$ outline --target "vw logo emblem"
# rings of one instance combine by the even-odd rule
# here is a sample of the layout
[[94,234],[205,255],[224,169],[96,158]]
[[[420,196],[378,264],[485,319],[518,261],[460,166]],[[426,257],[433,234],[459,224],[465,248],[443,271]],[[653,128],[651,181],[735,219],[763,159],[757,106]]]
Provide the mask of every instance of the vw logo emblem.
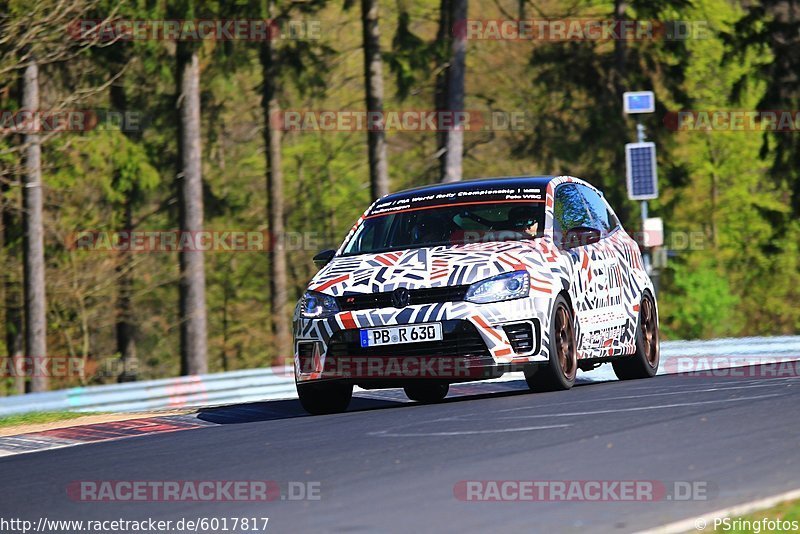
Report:
[[402,287],[397,289],[392,292],[391,297],[392,303],[394,307],[399,308],[405,307],[409,305],[410,301],[410,294],[408,289]]

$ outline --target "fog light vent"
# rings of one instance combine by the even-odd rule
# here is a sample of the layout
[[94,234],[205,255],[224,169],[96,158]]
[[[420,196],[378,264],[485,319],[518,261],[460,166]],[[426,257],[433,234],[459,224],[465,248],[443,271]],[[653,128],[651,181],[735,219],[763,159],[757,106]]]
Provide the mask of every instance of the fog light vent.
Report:
[[504,325],[503,328],[510,342],[513,349],[516,353],[526,353],[532,351],[534,347],[533,329],[531,322],[523,322]]
[[300,372],[305,374],[315,372],[315,356],[320,353],[317,348],[318,342],[298,342],[297,347],[297,351],[299,362]]

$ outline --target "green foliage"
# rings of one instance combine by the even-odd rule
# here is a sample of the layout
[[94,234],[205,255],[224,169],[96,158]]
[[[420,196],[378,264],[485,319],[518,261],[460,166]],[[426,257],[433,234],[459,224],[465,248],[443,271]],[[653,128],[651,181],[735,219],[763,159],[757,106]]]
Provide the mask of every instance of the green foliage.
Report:
[[[710,38],[682,40],[531,42],[477,40],[468,42],[466,109],[526,113],[523,130],[466,132],[464,176],[567,173],[581,176],[603,188],[629,232],[638,230],[638,207],[625,196],[623,144],[635,137],[635,122],[621,113],[621,91],[654,89],[658,104],[657,113],[641,118],[658,147],[661,198],[651,204],[652,214],[663,217],[668,235],[700,236],[691,247],[673,251],[658,294],[664,333],[674,338],[793,333],[800,329],[800,223],[796,204],[800,150],[796,135],[748,132],[674,132],[664,126],[665,113],[688,109],[797,109],[796,41],[777,42],[791,33],[775,1],[756,2],[742,8],[723,0],[628,1],[625,16],[634,20],[708,21]],[[109,110],[120,105],[140,115],[146,127],[137,133],[100,128],[84,133],[66,132],[47,136],[43,144],[49,343],[51,353],[83,357],[101,367],[116,360],[115,328],[120,254],[71,249],[70,236],[82,230],[111,231],[124,226],[124,206],[130,202],[138,230],[169,231],[177,228],[176,176],[175,42],[134,41],[76,51],[76,42],[66,43],[69,59],[41,65],[43,106]],[[200,42],[205,226],[209,229],[267,232],[260,42]],[[365,131],[349,132],[287,132],[282,137],[289,258],[290,297],[298,297],[315,270],[310,258],[320,249],[336,246],[370,201]],[[364,108],[362,37],[358,2],[274,1],[278,20],[320,20],[319,40],[280,40],[274,43],[280,66],[279,100],[285,109],[351,110]],[[206,258],[210,369],[214,371],[268,365],[277,357],[272,347],[267,255],[263,252],[210,252]],[[419,0],[380,4],[386,109],[433,109],[438,60],[447,55],[446,43],[437,41],[439,3]],[[178,256],[174,253],[140,253],[124,265],[134,273],[134,311],[142,379],[178,374]],[[421,185],[438,179],[434,132],[387,132],[392,190]],[[199,2],[169,3],[171,14],[245,19],[264,16],[267,1]],[[18,210],[18,138],[0,135],[3,206]],[[157,19],[166,17],[167,3],[138,1],[121,4],[109,0],[92,5],[87,18],[101,18],[117,7],[122,18]],[[613,17],[614,1],[574,1],[570,18]],[[517,1],[470,4],[471,16],[489,20],[516,13]],[[47,10],[12,1],[7,11],[10,22],[41,21]],[[11,249],[19,243],[10,230],[0,260],[5,271],[19,276],[22,261]],[[18,70],[0,81],[0,101],[7,110],[18,108],[12,89]],[[565,17],[562,4],[544,1],[537,16]],[[65,39],[51,34],[40,46],[51,47]],[[109,382],[115,377],[97,375],[84,382]],[[14,66],[13,54],[4,55],[0,67]],[[110,86],[120,89],[112,100]]]
[[[746,89],[750,80],[754,75],[768,84],[757,105],[759,110],[784,110],[788,111],[800,109],[800,86],[797,82],[796,74],[800,69],[800,19],[797,15],[797,6],[777,0],[763,0],[746,4],[746,12],[724,36],[730,45],[726,58],[726,64],[736,65],[742,57],[754,51],[770,57],[771,61],[758,63],[756,71],[743,74],[734,87],[735,94]],[[787,187],[791,197],[791,204],[794,216],[800,216],[800,141],[797,136],[783,132],[764,132],[760,158],[771,164],[772,174]]]
[[391,50],[384,52],[383,56],[395,78],[397,99],[403,101],[408,97],[412,90],[419,82],[419,78],[428,75],[427,70],[428,65],[434,60],[435,49],[412,31],[409,11],[402,10],[398,15],[397,26],[392,42]]
[[674,283],[671,291],[662,293],[659,301],[661,322],[665,334],[670,338],[687,339],[719,337],[736,334],[737,330],[735,323],[735,307],[740,301],[732,293],[727,280],[708,259],[692,266],[679,264],[673,269]]
[[[688,131],[676,133],[678,143],[672,153],[674,163],[682,168],[689,180],[684,187],[667,189],[662,199],[668,228],[677,232],[701,232],[706,237],[700,250],[687,250],[675,261],[672,283],[664,284],[664,290],[669,296],[682,295],[684,306],[675,306],[676,315],[666,314],[666,325],[677,334],[697,336],[778,333],[793,333],[799,313],[786,309],[785,300],[800,281],[794,244],[785,238],[793,232],[788,226],[792,210],[785,200],[787,191],[780,181],[770,179],[769,163],[760,158],[761,138],[755,131],[706,132]],[[729,47],[721,36],[732,29],[743,12],[723,0],[707,0],[697,4],[687,14],[691,20],[706,20],[719,32],[715,37],[691,41],[687,44],[692,60],[686,70],[683,91],[692,98],[690,109],[701,110],[755,109],[768,86],[755,75],[763,65],[770,63],[772,58],[759,47],[741,53],[736,63],[726,64],[724,59]],[[718,300],[722,286],[710,279],[708,263],[713,258],[717,274],[735,299],[728,304],[739,319],[734,329],[733,325],[708,327],[703,315],[680,310],[693,309],[706,293],[697,284],[698,280],[708,279],[711,302]],[[687,288],[693,288],[699,292],[690,297],[686,294]],[[690,323],[691,316],[697,320],[697,324]],[[774,310],[782,310],[779,318]],[[776,269],[776,262],[785,268]],[[770,320],[752,320],[757,317]]]

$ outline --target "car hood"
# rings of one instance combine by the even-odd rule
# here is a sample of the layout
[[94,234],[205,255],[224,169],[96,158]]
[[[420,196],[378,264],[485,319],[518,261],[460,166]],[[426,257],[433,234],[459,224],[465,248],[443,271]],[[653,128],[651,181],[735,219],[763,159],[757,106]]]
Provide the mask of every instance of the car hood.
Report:
[[545,254],[549,248],[540,240],[519,241],[431,247],[345,257],[337,256],[316,274],[309,284],[309,289],[337,296],[347,293],[372,293],[390,291],[402,287],[413,289],[469,284],[503,273],[517,270],[530,269],[546,265]]

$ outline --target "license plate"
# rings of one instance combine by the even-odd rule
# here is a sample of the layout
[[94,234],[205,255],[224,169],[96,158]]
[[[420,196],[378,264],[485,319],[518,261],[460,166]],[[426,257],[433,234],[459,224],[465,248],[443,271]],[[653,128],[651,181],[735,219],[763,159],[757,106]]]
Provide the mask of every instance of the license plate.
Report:
[[361,347],[366,347],[383,346],[396,344],[435,341],[443,339],[442,327],[441,323],[427,323],[422,324],[397,326],[365,329],[360,330],[360,339]]

